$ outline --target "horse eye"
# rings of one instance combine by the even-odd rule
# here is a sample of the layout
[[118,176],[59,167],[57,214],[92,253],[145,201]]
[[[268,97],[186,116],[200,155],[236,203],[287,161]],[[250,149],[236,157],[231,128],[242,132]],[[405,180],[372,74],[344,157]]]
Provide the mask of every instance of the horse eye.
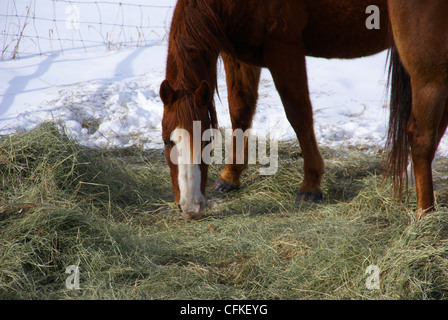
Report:
[[164,144],[167,149],[168,147],[168,149],[172,147],[172,145],[171,141],[167,140],[164,140]]

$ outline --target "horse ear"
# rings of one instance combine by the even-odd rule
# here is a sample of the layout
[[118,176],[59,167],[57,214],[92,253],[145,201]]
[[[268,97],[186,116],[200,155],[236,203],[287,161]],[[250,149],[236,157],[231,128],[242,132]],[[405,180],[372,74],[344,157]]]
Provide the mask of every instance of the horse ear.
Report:
[[195,93],[195,99],[198,105],[206,107],[211,103],[212,97],[212,93],[209,84],[205,81],[203,80],[198,88]]
[[175,96],[175,91],[171,86],[168,81],[169,80],[164,80],[161,85],[160,90],[160,96],[165,106],[170,104],[173,103]]

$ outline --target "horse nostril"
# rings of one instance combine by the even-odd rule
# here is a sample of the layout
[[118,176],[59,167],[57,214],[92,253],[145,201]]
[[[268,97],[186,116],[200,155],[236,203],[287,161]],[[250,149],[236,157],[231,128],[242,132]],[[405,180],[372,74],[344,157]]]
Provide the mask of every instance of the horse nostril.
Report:
[[181,215],[190,220],[191,219],[196,220],[194,219],[199,219],[202,217],[205,205],[205,200],[202,201],[198,203],[195,203],[181,202],[177,204],[179,211]]

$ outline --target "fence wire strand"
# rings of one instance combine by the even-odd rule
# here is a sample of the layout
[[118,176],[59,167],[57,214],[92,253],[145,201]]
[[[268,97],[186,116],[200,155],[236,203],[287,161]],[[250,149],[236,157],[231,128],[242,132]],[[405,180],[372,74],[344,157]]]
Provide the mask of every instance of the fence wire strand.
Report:
[[[105,1],[56,0],[4,0],[8,2],[2,6],[7,9],[0,12],[0,47],[2,60],[13,59],[30,55],[43,54],[62,52],[67,49],[82,49],[86,51],[89,47],[102,45],[109,49],[119,49],[125,47],[154,45],[164,41],[168,32],[169,21],[173,7],[172,5],[159,5],[154,1],[148,0],[146,4],[136,3],[138,0]],[[151,20],[155,15],[158,19],[155,23]],[[158,10],[156,16],[152,10]]]

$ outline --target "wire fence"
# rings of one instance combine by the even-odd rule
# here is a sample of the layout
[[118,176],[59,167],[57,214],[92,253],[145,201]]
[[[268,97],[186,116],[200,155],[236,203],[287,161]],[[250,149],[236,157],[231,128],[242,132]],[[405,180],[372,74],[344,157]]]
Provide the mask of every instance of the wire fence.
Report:
[[41,55],[73,49],[81,49],[87,52],[92,47],[103,46],[111,51],[125,47],[135,47],[159,44],[166,40],[175,0],[114,0],[105,1],[73,0],[2,0],[0,4],[0,46],[2,60],[13,59],[37,54]]

